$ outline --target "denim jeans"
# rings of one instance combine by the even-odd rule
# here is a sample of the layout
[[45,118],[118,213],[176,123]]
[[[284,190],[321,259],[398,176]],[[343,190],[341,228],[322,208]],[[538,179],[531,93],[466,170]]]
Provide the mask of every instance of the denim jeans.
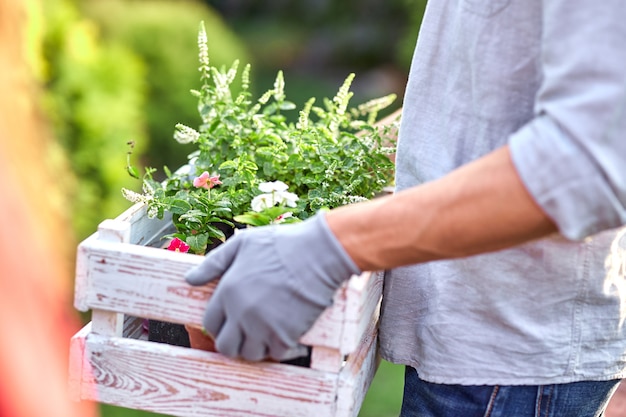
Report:
[[404,395],[400,417],[601,417],[620,380],[580,382],[537,386],[470,386],[435,384],[421,380],[414,368],[406,367]]

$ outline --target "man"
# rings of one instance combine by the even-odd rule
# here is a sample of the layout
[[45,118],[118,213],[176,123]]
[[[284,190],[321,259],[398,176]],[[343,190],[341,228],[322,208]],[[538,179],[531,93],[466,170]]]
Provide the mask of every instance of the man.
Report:
[[626,1],[591,2],[579,0],[431,0],[427,7],[406,91],[397,157],[396,192],[393,196],[334,210],[293,227],[259,229],[243,233],[208,256],[202,265],[188,274],[188,282],[198,285],[223,276],[214,297],[208,304],[204,324],[216,338],[218,351],[254,361],[267,356],[280,358],[328,304],[334,289],[352,274],[364,270],[386,270],[380,331],[381,355],[389,361],[407,365],[402,416],[599,416],[620,379],[626,375],[626,236],[618,227],[626,223],[626,66]]

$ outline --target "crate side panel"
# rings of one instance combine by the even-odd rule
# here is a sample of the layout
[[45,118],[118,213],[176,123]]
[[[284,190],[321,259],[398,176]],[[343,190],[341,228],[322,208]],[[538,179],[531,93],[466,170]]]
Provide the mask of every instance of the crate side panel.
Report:
[[71,338],[69,356],[68,383],[68,391],[71,399],[77,401],[81,399],[81,383],[83,374],[90,372],[83,369],[86,364],[84,355],[85,351],[85,341],[91,330],[91,323],[88,323]]
[[117,338],[105,338],[91,334],[86,341],[86,355],[89,359],[92,375],[85,375],[83,384],[92,384],[93,388],[82,391],[95,393],[95,398],[84,398],[129,408],[145,410],[183,417],[217,416],[228,417],[257,416],[262,417],[307,417],[330,416],[334,414],[337,385],[337,374],[318,372],[309,369],[271,363],[254,364],[241,361],[230,360],[218,354],[151,342]]
[[380,358],[378,352],[377,333],[378,319],[372,319],[369,323],[366,331],[356,350],[348,356],[346,364],[340,372],[338,384],[338,397],[335,417],[357,417],[365,397],[380,363]]
[[307,333],[303,335],[300,341],[303,345],[317,346],[321,346],[329,348],[339,348],[341,343],[344,323],[346,315],[346,305],[347,301],[346,296],[346,291],[347,285],[345,284],[338,289],[333,298],[333,305],[325,310],[316,321],[313,327]]
[[74,292],[74,307],[78,310],[84,312],[88,311],[89,307],[88,302],[88,297],[90,293],[91,284],[90,277],[89,254],[89,250],[86,246],[86,242],[92,241],[96,240],[92,236],[78,246],[76,256],[76,258]]
[[188,270],[202,261],[203,257],[134,245],[116,244],[95,241],[90,246],[87,264],[90,285],[86,302],[89,308],[114,311],[134,316],[175,322],[200,324],[206,303],[214,289],[215,284],[193,288],[184,281],[184,275]]
[[[83,255],[83,269],[88,271],[88,288],[83,290],[82,305],[86,308],[114,311],[133,316],[184,324],[201,324],[206,304],[218,282],[198,287],[189,286],[184,280],[184,275],[188,270],[202,261],[204,257],[133,245],[95,241],[82,245]],[[311,346],[325,346],[331,348],[339,348],[346,307],[346,285],[335,293],[334,304],[322,313],[309,332],[302,337],[300,343]]]
[[382,294],[382,287],[384,276],[384,272],[367,272],[353,279],[347,289],[346,300],[346,312],[344,325],[344,329],[342,333],[341,348],[342,353],[347,354],[355,350],[370,326],[371,321],[378,319]]
[[166,213],[162,219],[152,218],[147,217],[147,206],[142,203],[137,203],[118,216],[115,220],[127,222],[131,224],[130,243],[140,245],[146,245],[159,240],[162,235],[171,228],[171,214]]

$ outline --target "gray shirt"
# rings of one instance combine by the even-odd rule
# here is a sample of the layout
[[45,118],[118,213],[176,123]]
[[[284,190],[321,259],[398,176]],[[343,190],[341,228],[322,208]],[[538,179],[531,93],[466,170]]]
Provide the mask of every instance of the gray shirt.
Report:
[[558,226],[560,234],[511,249],[452,261],[440,261],[388,271],[385,280],[380,332],[382,358],[415,367],[422,378],[437,383],[483,384],[539,384],[620,378],[626,376],[626,229],[617,229],[626,222],[626,0],[430,0],[423,22],[407,88],[397,158],[397,186],[399,190],[439,178],[455,168],[508,143],[519,175],[534,199]]

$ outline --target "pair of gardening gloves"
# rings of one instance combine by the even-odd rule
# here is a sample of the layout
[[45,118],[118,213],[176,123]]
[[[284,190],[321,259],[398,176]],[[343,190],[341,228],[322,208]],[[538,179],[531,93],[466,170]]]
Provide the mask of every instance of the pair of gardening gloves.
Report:
[[254,361],[266,359],[285,360],[302,355],[302,349],[298,349],[298,340],[331,303],[335,292],[344,281],[360,271],[329,228],[323,213],[319,214],[301,223],[247,229],[236,234],[222,245],[208,253],[202,263],[187,273],[185,278],[190,285],[203,285],[216,279],[221,280],[207,306],[203,321],[204,329],[214,337],[217,350],[224,355]]

